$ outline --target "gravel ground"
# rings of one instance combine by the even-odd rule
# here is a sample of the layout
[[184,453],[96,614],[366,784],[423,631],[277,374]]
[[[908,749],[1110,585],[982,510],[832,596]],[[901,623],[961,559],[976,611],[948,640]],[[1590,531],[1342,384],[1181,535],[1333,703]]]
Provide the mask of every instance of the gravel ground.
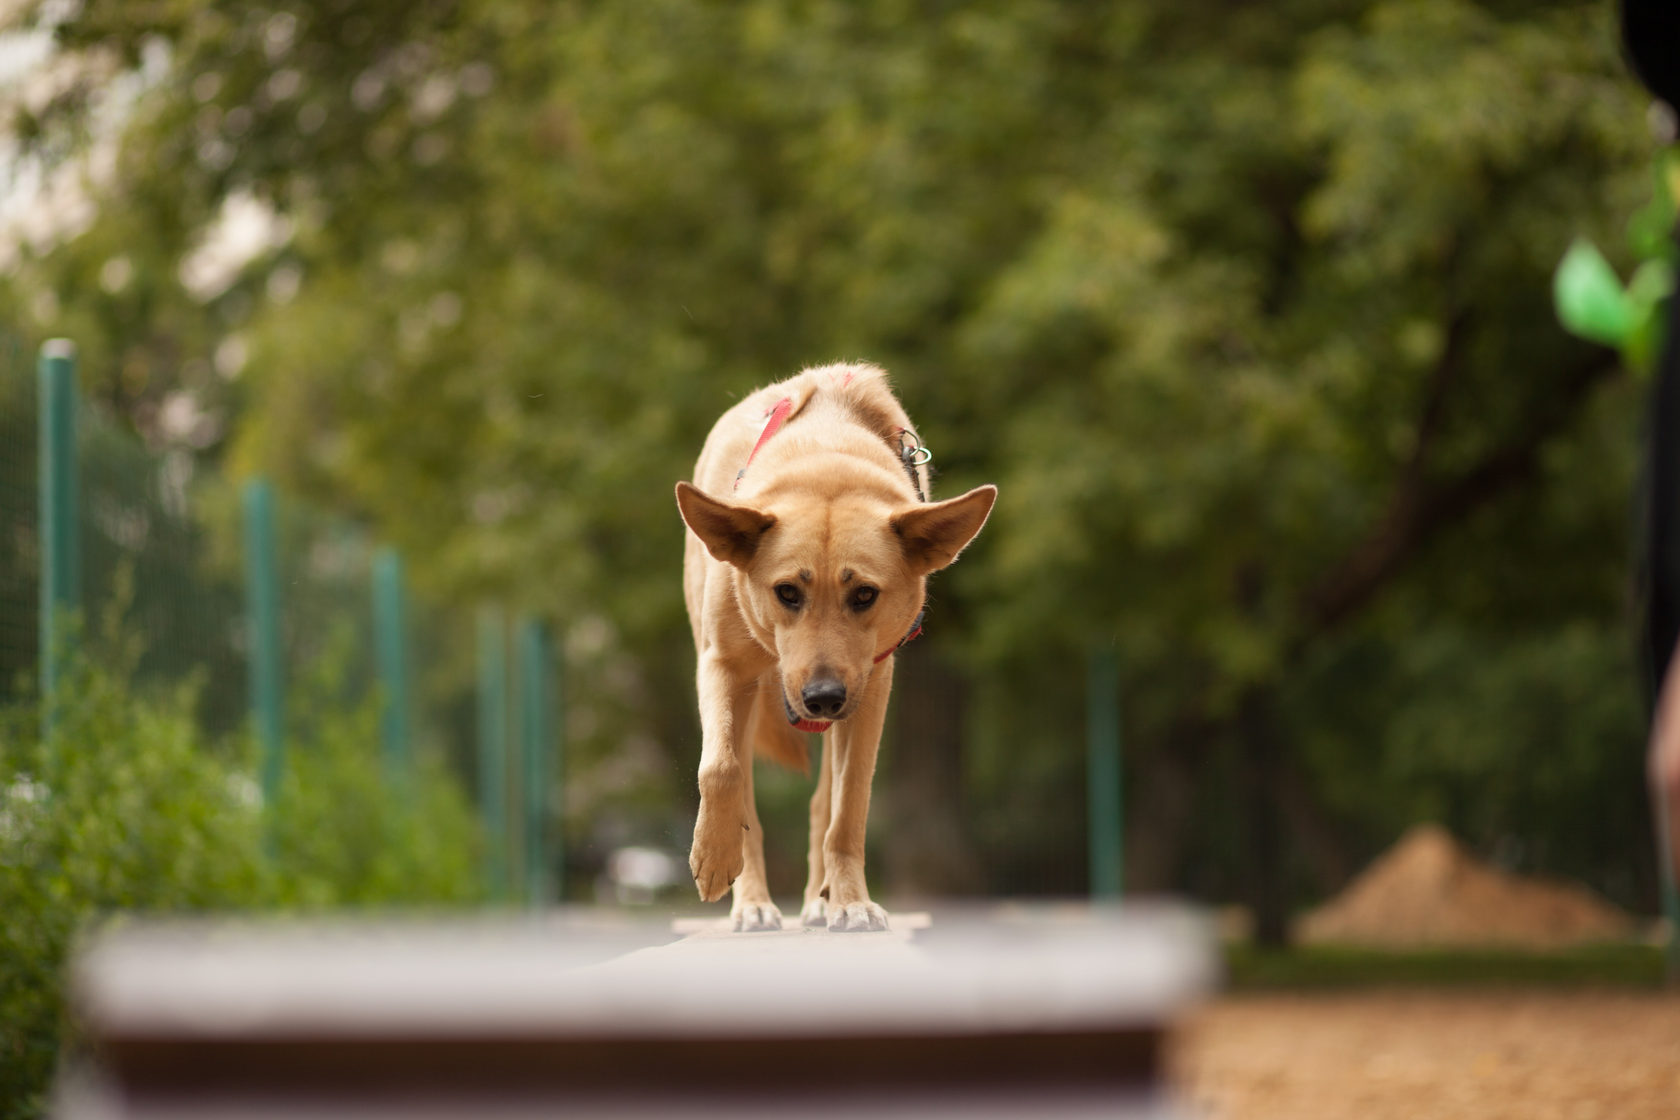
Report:
[[1224,998],[1195,1013],[1180,1032],[1173,1056],[1174,1080],[1208,1120],[1508,1120],[1675,1120],[1680,1117],[1680,994],[1515,991],[1466,993],[1376,992],[1324,995],[1252,995]]

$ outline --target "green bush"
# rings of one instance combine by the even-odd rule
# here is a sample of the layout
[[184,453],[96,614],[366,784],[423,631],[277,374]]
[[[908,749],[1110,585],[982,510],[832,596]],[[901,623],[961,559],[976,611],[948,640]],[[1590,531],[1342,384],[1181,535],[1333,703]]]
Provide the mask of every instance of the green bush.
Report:
[[481,898],[476,824],[458,788],[438,767],[420,766],[403,796],[392,796],[382,781],[373,707],[320,712],[289,745],[288,770],[277,810],[265,820],[249,742],[209,743],[195,722],[192,688],[154,694],[133,688],[129,673],[82,661],[68,669],[51,745],[43,740],[33,704],[0,711],[0,1120],[37,1116],[69,1025],[65,1010],[64,966],[74,938],[91,924],[124,913],[198,913],[264,910],[302,911],[344,906],[465,903]]
[[465,904],[485,899],[478,824],[458,786],[435,759],[419,759],[414,773],[397,795],[393,795],[380,756],[377,706],[370,701],[348,711],[311,719],[289,757],[272,820],[277,896],[287,907],[304,908]]
[[5,750],[0,766],[0,1005],[0,1116],[34,1116],[56,1059],[64,1025],[62,969],[77,931],[96,917],[128,910],[196,911],[257,906],[272,897],[262,856],[260,813],[245,792],[246,773],[233,760],[206,749],[190,716],[190,698],[182,692],[142,700],[132,695],[123,678],[83,662],[61,680],[63,703],[50,748],[38,732],[33,711],[20,708],[5,712]]

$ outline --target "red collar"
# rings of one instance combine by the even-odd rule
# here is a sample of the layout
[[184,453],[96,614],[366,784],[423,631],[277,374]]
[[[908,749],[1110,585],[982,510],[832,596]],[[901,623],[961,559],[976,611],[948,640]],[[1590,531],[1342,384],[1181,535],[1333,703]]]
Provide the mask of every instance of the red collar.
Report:
[[874,663],[878,664],[890,657],[906,644],[918,637],[922,632],[926,609],[924,605],[918,612],[905,636],[900,639],[898,643],[879,654],[874,659]]

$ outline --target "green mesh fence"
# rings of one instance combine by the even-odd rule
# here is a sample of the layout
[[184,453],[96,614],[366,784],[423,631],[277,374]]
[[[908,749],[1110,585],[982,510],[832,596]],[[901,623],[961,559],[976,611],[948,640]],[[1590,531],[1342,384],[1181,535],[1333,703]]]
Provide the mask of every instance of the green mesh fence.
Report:
[[443,759],[470,789],[477,786],[476,739],[476,692],[477,652],[475,644],[475,618],[472,612],[428,601],[424,597],[414,596],[409,640],[415,693],[412,725],[415,749],[423,755]]
[[191,683],[196,687],[201,723],[215,735],[231,734],[242,726],[247,716],[243,589],[222,521],[227,485],[220,477],[203,473],[187,450],[151,450],[96,409],[84,405],[79,416],[80,493],[79,508],[84,632],[91,652],[98,657],[109,635],[120,634],[138,657],[135,680],[149,684]]
[[[349,706],[389,699],[379,671],[373,581],[377,546],[369,534],[345,520],[284,496],[277,505],[278,568],[283,656],[282,674],[288,700],[288,725],[309,719],[308,707],[322,703]],[[470,789],[474,772],[475,666],[472,613],[426,601],[409,586],[406,601],[407,700],[410,757],[442,759]]]
[[[509,679],[516,668],[509,629],[507,656],[486,682],[475,607],[425,601],[403,577],[376,590],[376,571],[402,568],[362,528],[272,490],[254,509],[250,493],[185,449],[148,444],[78,394],[61,394],[75,412],[74,498],[57,521],[40,508],[40,397],[35,346],[0,333],[0,703],[33,699],[41,673],[40,607],[48,522],[70,526],[80,574],[69,624],[82,651],[98,660],[116,656],[143,686],[192,687],[203,728],[219,739],[244,733],[274,677],[252,672],[276,646],[280,705],[269,705],[283,753],[323,714],[373,705],[402,710],[404,719],[383,722],[385,743],[366,744],[402,768],[418,760],[442,760],[465,788],[475,790],[492,833],[492,881],[506,881],[514,843],[523,847],[528,897],[540,900],[560,854],[546,839],[547,825],[524,818],[556,812],[559,799],[527,789],[526,770],[547,786],[558,777],[555,764],[532,761],[557,749],[553,698],[540,688],[539,711],[524,712]],[[498,732],[502,797],[483,798],[480,750],[487,694],[501,697],[503,722],[522,742]],[[261,618],[274,618],[275,647],[261,646]],[[275,602],[272,612],[255,610],[254,586]],[[393,642],[407,671],[391,678]],[[392,794],[401,796],[402,774],[394,774]],[[536,672],[554,673],[551,656]],[[267,542],[253,551],[253,533]]]
[[351,706],[369,701],[376,686],[370,575],[374,546],[367,534],[346,521],[282,496],[276,510],[283,683],[288,700],[287,724],[309,719],[308,706],[324,703]]
[[[83,614],[96,651],[100,628],[118,629],[139,648],[138,676],[153,683],[196,682],[204,726],[216,733],[235,732],[250,716],[249,630],[238,489],[222,476],[201,470],[186,451],[150,448],[85,405],[79,417]],[[378,701],[384,692],[377,665],[372,575],[375,543],[365,531],[344,519],[283,495],[274,503],[285,725],[295,730],[323,705],[342,708]],[[473,714],[471,618],[459,612],[417,601],[409,591],[408,634],[410,753],[446,758],[459,773],[469,771]],[[34,658],[32,625],[19,644],[26,665]],[[33,519],[33,493],[27,495],[26,520]],[[19,594],[32,598],[36,589],[31,582]],[[21,598],[27,614],[36,608],[30,598]]]

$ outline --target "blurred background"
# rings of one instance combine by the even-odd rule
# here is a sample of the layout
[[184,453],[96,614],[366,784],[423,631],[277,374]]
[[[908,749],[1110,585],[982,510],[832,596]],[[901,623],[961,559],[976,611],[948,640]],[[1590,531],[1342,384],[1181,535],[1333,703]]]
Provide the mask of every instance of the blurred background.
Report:
[[[1451,0],[1125,3],[692,2],[25,0],[7,5],[0,43],[0,335],[0,682],[8,707],[8,887],[56,915],[47,862],[77,900],[55,930],[105,906],[294,906],[506,898],[512,877],[564,901],[685,905],[699,739],[680,580],[683,529],[671,496],[716,417],[745,392],[811,364],[856,358],[884,364],[935,459],[940,493],[998,483],[997,513],[959,565],[934,579],[925,636],[904,650],[871,822],[871,881],[884,899],[1170,892],[1236,911],[1235,927],[1277,944],[1413,825],[1494,875],[1568,880],[1639,927],[1660,909],[1646,791],[1631,571],[1645,381],[1616,353],[1566,335],[1551,312],[1551,273],[1574,237],[1592,238],[1624,273],[1636,260],[1626,222],[1653,197],[1648,102],[1621,59],[1612,4]],[[58,336],[77,346],[82,504],[74,710],[41,727],[36,347]],[[273,496],[283,646],[285,774],[266,786],[248,715],[250,493],[259,478]],[[520,724],[486,657],[519,687],[521,633],[535,634],[553,729],[529,782],[485,765],[485,691]],[[71,804],[41,793],[42,772],[95,749],[132,760],[89,777],[88,810],[60,839],[98,817],[125,835],[79,880],[26,826]],[[400,558],[413,716],[393,749],[371,583],[376,554]],[[790,899],[802,884],[806,778],[761,777],[772,890]],[[149,773],[205,795],[136,801],[176,815],[147,848],[108,806]],[[1124,793],[1111,825],[1087,778],[1110,719]],[[507,801],[535,807],[523,826],[483,813]],[[394,748],[409,792],[386,805]]]

